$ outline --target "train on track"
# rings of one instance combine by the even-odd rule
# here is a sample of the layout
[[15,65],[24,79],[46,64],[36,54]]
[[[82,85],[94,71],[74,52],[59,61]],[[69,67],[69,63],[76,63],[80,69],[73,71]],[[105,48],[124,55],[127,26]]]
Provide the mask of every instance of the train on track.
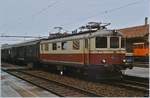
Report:
[[83,74],[85,77],[97,79],[114,79],[119,78],[123,75],[122,74],[121,70],[125,70],[128,68],[132,68],[132,65],[127,62],[125,57],[126,51],[125,46],[124,48],[125,43],[121,33],[114,30],[109,30],[104,26],[98,26],[97,29],[91,29],[89,30],[76,33],[59,36],[43,39],[31,41],[13,45],[9,45],[4,47],[2,47],[1,51],[2,57],[2,61],[7,62],[17,63],[19,62],[27,64],[28,66],[39,67],[45,66],[45,65],[49,67],[57,70],[62,74],[65,72],[75,72]]

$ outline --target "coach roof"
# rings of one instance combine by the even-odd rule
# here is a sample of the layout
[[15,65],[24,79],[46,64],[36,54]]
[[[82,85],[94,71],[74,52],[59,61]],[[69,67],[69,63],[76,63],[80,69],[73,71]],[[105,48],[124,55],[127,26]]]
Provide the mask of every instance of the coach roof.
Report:
[[41,39],[35,39],[37,40],[32,40],[20,43],[8,45],[4,45],[3,44],[2,49],[5,49],[15,47],[19,47],[31,45],[37,44]]

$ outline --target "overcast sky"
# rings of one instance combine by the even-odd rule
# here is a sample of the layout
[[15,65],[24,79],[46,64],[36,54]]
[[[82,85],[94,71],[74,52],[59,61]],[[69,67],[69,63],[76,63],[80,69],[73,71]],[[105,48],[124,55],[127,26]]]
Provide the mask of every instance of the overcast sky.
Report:
[[[149,0],[0,0],[0,34],[3,35],[22,35],[43,36],[48,36],[48,32],[52,31],[56,31],[52,27],[60,26],[69,31],[71,31],[87,23],[87,22],[94,21],[100,22],[111,23],[111,26],[108,27],[114,29],[140,25],[144,24],[144,18],[148,16]],[[8,43],[15,43],[21,41],[27,40],[28,39],[10,38],[0,38],[0,42],[1,44]]]

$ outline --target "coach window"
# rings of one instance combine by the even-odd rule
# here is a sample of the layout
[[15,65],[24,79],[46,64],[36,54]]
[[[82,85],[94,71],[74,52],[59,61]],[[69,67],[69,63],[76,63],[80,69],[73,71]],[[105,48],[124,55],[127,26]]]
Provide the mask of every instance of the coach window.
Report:
[[78,40],[74,40],[72,46],[74,50],[79,50],[80,48],[80,41]]
[[61,44],[61,48],[62,50],[66,50],[67,48],[67,42],[62,42]]
[[45,43],[45,51],[48,51],[49,50],[49,46],[48,43]]
[[43,51],[43,44],[41,44],[41,51]]
[[53,50],[57,50],[57,43],[52,43],[52,48]]
[[11,50],[8,50],[8,53],[11,54]]
[[119,48],[119,38],[117,37],[111,37],[110,40],[110,48]]
[[95,42],[96,46],[95,44],[96,48],[107,48],[107,37],[96,37],[96,44]]

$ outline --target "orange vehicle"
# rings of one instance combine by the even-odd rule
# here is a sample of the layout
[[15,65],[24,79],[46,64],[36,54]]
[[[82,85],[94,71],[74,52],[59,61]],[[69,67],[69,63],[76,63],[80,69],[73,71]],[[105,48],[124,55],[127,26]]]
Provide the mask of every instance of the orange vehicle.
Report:
[[133,46],[133,51],[134,61],[141,62],[148,62],[149,56],[149,49],[148,44],[142,43],[134,43]]

